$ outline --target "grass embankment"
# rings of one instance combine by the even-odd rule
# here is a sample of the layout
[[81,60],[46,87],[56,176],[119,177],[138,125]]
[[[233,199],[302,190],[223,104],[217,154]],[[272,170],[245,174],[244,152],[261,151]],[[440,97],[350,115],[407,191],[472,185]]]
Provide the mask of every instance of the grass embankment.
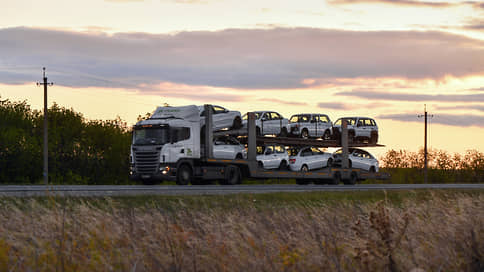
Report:
[[87,271],[165,271],[245,271],[249,270],[332,271],[408,271],[414,268],[421,268],[428,271],[478,271],[484,269],[484,191],[424,191],[393,192],[339,192],[291,193],[219,196],[171,196],[100,198],[64,198],[0,199],[0,271]]

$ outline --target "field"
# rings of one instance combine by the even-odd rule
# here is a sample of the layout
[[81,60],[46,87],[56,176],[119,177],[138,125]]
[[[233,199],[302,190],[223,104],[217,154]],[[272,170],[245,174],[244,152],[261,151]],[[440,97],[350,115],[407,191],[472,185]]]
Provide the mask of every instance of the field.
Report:
[[379,192],[330,192],[250,195],[177,197],[173,196],[105,198],[0,198],[0,271],[249,271],[484,271],[484,191],[426,191]]

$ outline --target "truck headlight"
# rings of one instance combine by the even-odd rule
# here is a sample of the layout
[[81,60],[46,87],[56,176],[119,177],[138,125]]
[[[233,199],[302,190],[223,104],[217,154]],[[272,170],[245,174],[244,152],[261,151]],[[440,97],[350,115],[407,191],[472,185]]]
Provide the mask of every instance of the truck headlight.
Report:
[[159,169],[162,174],[165,175],[169,173],[170,169],[170,167],[168,166],[164,166],[160,165],[160,169]]

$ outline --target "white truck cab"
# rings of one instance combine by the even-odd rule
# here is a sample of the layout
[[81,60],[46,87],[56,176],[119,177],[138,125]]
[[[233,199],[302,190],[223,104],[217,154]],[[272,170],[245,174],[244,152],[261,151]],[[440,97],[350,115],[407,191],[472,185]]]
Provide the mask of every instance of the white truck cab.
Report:
[[200,159],[200,123],[199,108],[194,105],[190,106],[176,107],[158,107],[149,119],[140,121],[133,127],[133,136],[131,148],[131,158],[130,177],[134,179],[140,179],[145,181],[156,180],[168,180],[173,178],[170,172],[175,171],[180,162],[186,159]]

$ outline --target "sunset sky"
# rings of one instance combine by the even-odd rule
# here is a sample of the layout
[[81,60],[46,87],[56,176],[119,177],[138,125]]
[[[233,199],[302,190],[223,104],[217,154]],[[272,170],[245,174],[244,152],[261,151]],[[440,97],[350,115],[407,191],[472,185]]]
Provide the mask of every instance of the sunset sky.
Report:
[[424,104],[433,116],[430,121],[430,147],[463,153],[468,149],[484,150],[484,1],[352,0],[269,0],[265,1],[205,0],[97,0],[71,1],[49,0],[3,1],[0,16],[0,100],[26,101],[36,109],[42,109],[43,90],[34,83],[42,80],[42,67],[46,66],[48,79],[56,84],[49,89],[49,102],[76,110],[89,119],[114,119],[117,115],[132,125],[138,116],[154,110],[156,106],[167,103],[173,106],[210,103],[245,112],[255,110],[276,110],[288,118],[293,114],[310,112],[327,113],[333,121],[342,116],[367,116],[375,118],[380,128],[380,143],[385,144],[386,148],[373,148],[368,151],[378,156],[390,149],[404,149],[415,151],[423,146],[423,119],[416,116],[423,114]]

